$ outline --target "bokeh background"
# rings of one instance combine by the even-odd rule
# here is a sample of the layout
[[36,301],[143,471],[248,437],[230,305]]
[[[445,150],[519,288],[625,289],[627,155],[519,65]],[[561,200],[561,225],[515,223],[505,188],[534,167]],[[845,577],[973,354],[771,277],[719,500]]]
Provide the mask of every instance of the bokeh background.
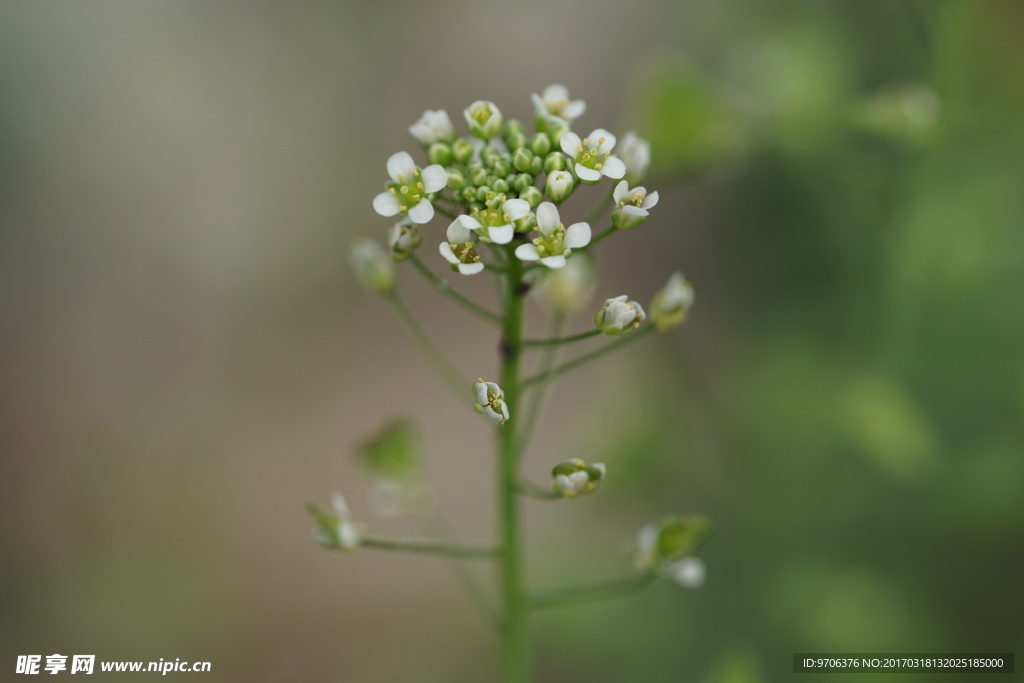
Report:
[[[508,116],[530,120],[529,94],[560,81],[589,105],[577,128],[635,129],[655,145],[650,187],[662,201],[643,228],[602,244],[596,299],[627,293],[645,303],[671,271],[681,267],[697,285],[698,303],[688,325],[572,375],[555,389],[525,470],[540,482],[553,462],[575,456],[608,463],[610,476],[599,493],[567,504],[529,503],[530,581],[541,588],[624,573],[636,528],[669,512],[699,512],[715,519],[718,535],[702,552],[709,580],[696,592],[662,582],[636,598],[542,614],[536,618],[537,680],[762,682],[789,679],[793,651],[1024,651],[1024,162],[1024,6],[1015,0],[629,2],[97,2],[2,4],[0,17],[0,666],[11,676],[17,654],[96,654],[99,659],[211,660],[210,681],[493,681],[497,641],[440,560],[370,552],[341,557],[311,545],[304,502],[342,489],[359,517],[380,533],[414,534],[410,521],[377,516],[352,448],[396,414],[415,419],[434,498],[462,537],[485,539],[493,528],[490,430],[445,393],[383,306],[356,286],[344,250],[356,235],[383,236],[390,223],[371,210],[388,154],[416,146],[406,129],[427,107],[457,113],[473,99],[493,99]],[[493,334],[402,269],[402,295],[468,379],[494,374]],[[423,258],[440,270],[434,244],[444,227],[438,219],[428,229]],[[473,280],[457,284],[487,302],[491,289]]]

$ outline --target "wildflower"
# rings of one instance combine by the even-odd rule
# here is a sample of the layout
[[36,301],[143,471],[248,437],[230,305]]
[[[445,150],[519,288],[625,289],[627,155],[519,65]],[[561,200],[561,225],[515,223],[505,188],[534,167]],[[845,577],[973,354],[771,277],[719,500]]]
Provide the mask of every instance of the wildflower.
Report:
[[481,241],[486,243],[505,244],[510,242],[514,233],[513,222],[530,214],[530,206],[528,202],[522,199],[508,199],[502,194],[496,194],[486,200],[484,209],[474,209],[472,215],[463,215],[457,219],[463,226],[477,233]]
[[551,489],[567,498],[573,498],[578,495],[595,491],[600,481],[604,479],[607,470],[603,463],[595,463],[588,466],[581,458],[560,463],[552,469],[553,484]]
[[404,261],[410,256],[421,243],[421,238],[415,225],[409,221],[404,220],[394,224],[388,233],[388,240],[391,251],[392,258],[397,261]]
[[503,119],[501,112],[493,102],[477,100],[464,110],[464,116],[470,131],[474,136],[483,140],[488,140],[498,135],[502,127]]
[[658,202],[659,196],[656,191],[648,194],[645,188],[641,186],[630,189],[627,181],[623,180],[615,188],[613,195],[616,206],[611,215],[611,222],[618,229],[628,230],[638,226],[649,216],[649,209],[654,207]]
[[384,295],[391,293],[394,289],[396,278],[395,267],[392,260],[380,245],[376,241],[366,238],[358,238],[351,246],[349,252],[349,260],[355,274],[360,283],[370,292]]
[[447,185],[447,174],[443,166],[435,164],[422,169],[416,166],[411,156],[405,152],[398,152],[389,158],[387,164],[388,173],[393,182],[387,183],[387,191],[378,194],[374,199],[374,208],[378,214],[388,217],[400,214],[407,215],[412,222],[422,224],[429,222],[434,214],[434,209],[428,197],[429,193],[438,192]]
[[681,271],[676,271],[669,279],[665,286],[655,294],[651,303],[652,321],[658,330],[663,331],[676,327],[684,322],[695,300],[695,294],[692,286]]
[[559,84],[553,84],[546,87],[541,95],[532,94],[531,98],[533,102],[536,118],[545,119],[550,116],[556,117],[568,124],[585,112],[586,105],[582,100],[570,101],[568,89],[564,86]]
[[550,202],[543,202],[536,209],[537,228],[541,234],[530,243],[520,245],[515,252],[517,257],[525,261],[539,261],[549,268],[557,269],[564,266],[573,249],[581,248],[589,244],[591,237],[591,227],[585,222],[576,223],[566,228],[561,224],[558,209]]
[[650,142],[640,137],[633,131],[629,131],[624,135],[619,148],[619,155],[625,165],[626,170],[625,179],[631,183],[640,182],[646,175],[650,162]]
[[646,316],[640,304],[635,301],[627,301],[627,294],[606,300],[604,306],[595,315],[594,322],[596,329],[609,336],[624,336],[634,331],[645,320]]
[[503,423],[509,419],[509,411],[504,399],[503,390],[495,383],[478,379],[473,387],[474,401],[474,408],[478,413],[483,414],[494,422]]
[[585,183],[597,183],[603,175],[613,179],[622,179],[627,169],[622,160],[610,153],[616,143],[615,135],[603,129],[596,129],[587,137],[582,140],[575,133],[568,131],[561,135],[560,145],[563,152],[574,161],[575,174]]
[[409,131],[419,142],[428,147],[436,142],[446,142],[451,143],[457,137],[457,132],[446,111],[442,110],[426,110],[413,126],[409,126]]
[[[658,523],[646,525],[639,530],[636,541],[635,564],[641,570],[650,571],[654,570],[669,571],[675,563],[689,557],[691,553],[708,540],[711,535],[711,527],[707,519],[699,516],[686,516],[684,517],[669,517]],[[685,571],[693,572],[692,568]]]
[[465,275],[470,275],[478,273],[484,270],[484,265],[475,249],[470,228],[465,225],[463,221],[468,216],[461,216],[450,224],[447,230],[448,241],[440,244],[439,250],[442,256],[451,264],[452,270]]
[[332,505],[337,521],[335,532],[338,544],[342,549],[353,550],[361,544],[363,532],[362,524],[353,521],[352,516],[344,497],[341,493],[335,492],[332,497]]

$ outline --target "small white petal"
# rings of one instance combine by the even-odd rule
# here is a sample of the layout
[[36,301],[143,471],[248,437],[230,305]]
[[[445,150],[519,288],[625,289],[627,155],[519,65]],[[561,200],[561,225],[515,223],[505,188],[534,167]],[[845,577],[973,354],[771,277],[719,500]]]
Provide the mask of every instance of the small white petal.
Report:
[[434,213],[434,209],[431,203],[426,200],[420,200],[417,204],[409,208],[407,215],[414,223],[421,224],[428,223],[433,217]]
[[706,571],[704,563],[700,558],[690,557],[679,561],[675,563],[669,568],[671,577],[675,582],[684,587],[691,588],[699,588],[705,582]]
[[555,476],[554,486],[560,491],[564,493],[575,493],[575,488],[571,479],[567,475],[562,474]]
[[536,246],[532,244],[522,244],[516,249],[515,254],[518,259],[525,261],[536,261],[540,259]]
[[645,209],[649,209],[654,207],[658,203],[659,199],[659,195],[657,191],[655,191],[647,195],[642,203],[641,208]]
[[525,217],[530,211],[530,205],[526,200],[518,199],[510,199],[503,203],[503,211],[509,215],[510,220],[514,221]]
[[449,243],[447,242],[442,242],[439,246],[440,253],[450,264],[459,264],[460,262],[453,252]]
[[548,257],[540,259],[542,264],[551,269],[559,269],[565,266],[566,262],[566,257],[562,255],[557,255]]
[[627,181],[623,180],[617,184],[613,192],[613,198],[616,204],[624,200],[630,193]]
[[470,264],[465,264],[459,263],[458,268],[461,275],[471,275],[476,274],[484,270],[484,264],[481,262]]
[[578,100],[572,102],[562,110],[562,116],[567,119],[570,120],[580,117],[585,113],[586,105],[583,100]]
[[490,419],[495,422],[502,422],[503,416],[495,411],[489,405],[483,408],[483,414]]
[[624,177],[626,170],[625,162],[613,155],[608,157],[604,160],[601,172],[606,176],[613,179],[619,179]]
[[331,504],[336,516],[343,519],[347,519],[351,517],[350,510],[344,497],[340,492],[333,492],[331,499]]
[[637,548],[642,552],[649,552],[653,551],[658,539],[658,529],[656,524],[648,524],[641,528],[638,532],[636,540]]
[[[611,151],[614,147],[617,141],[616,136],[605,129],[599,129],[594,130],[589,137],[589,141],[592,147],[597,147],[600,153]],[[603,138],[603,143],[598,142]]]
[[396,197],[389,192],[383,192],[375,196],[373,203],[373,207],[377,213],[385,217],[394,216],[400,212],[400,205]]
[[619,295],[621,296],[614,297],[606,300],[605,306],[609,306],[614,302],[626,302],[628,299],[628,295]]
[[621,208],[622,213],[631,218],[645,218],[650,215],[647,210],[631,205],[627,205]]
[[575,170],[577,175],[582,181],[593,182],[599,181],[602,176],[602,172],[592,169],[586,167],[578,163],[575,166]]
[[404,179],[407,182],[411,180],[412,175],[416,168],[415,163],[410,154],[406,152],[398,152],[389,157],[387,164],[387,172],[394,182],[400,182]]
[[341,522],[337,529],[339,544],[343,549],[354,549],[360,544],[361,538],[358,526],[349,522]]
[[567,476],[572,482],[574,486],[577,490],[582,488],[589,483],[589,475],[584,471],[577,471]]
[[504,420],[508,420],[510,416],[508,408],[506,403],[503,400],[500,404]]
[[482,406],[488,404],[488,398],[487,383],[479,381],[474,384],[473,390],[474,388],[475,399],[478,404]]
[[538,230],[546,235],[554,231],[560,222],[560,216],[557,208],[552,202],[543,202],[536,208],[536,215]]
[[533,104],[536,116],[542,116],[548,114],[548,109],[546,104],[540,95],[533,93],[531,96],[531,100]]
[[[456,223],[467,231],[458,233],[459,237],[453,237],[449,231],[448,235],[450,241],[467,241],[470,235],[469,231],[477,230],[483,227],[481,223],[475,218],[469,215],[463,214],[456,218],[452,225]],[[451,230],[451,225],[448,229]]]
[[586,246],[591,240],[591,227],[586,223],[581,222],[569,226],[566,230],[565,241],[565,245],[572,249],[577,249]]
[[434,164],[423,169],[422,174],[422,178],[424,185],[424,190],[429,193],[438,192],[446,186],[448,181],[447,171],[440,164]]
[[488,234],[492,243],[502,245],[507,244],[512,240],[514,233],[514,226],[511,224],[499,226],[489,228]]
[[562,134],[560,145],[563,152],[572,159],[575,159],[582,142],[578,135],[570,131],[567,131]]
[[542,96],[545,102],[556,102],[569,99],[569,92],[567,87],[561,84],[551,84],[544,89]]

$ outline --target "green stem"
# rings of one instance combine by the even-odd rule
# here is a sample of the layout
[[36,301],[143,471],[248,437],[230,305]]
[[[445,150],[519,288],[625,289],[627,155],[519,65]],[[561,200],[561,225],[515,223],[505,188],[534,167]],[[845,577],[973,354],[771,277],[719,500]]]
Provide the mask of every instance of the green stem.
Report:
[[522,262],[511,254],[515,247],[514,242],[506,247],[509,256],[505,295],[503,332],[500,346],[501,360],[501,384],[512,424],[498,425],[499,475],[499,517],[502,542],[501,589],[504,604],[503,641],[503,680],[507,683],[526,683],[530,676],[529,600],[526,592],[521,539],[521,523],[518,492],[518,472],[519,458],[514,420],[518,419],[520,384],[520,360],[522,339],[524,295]]
[[449,544],[441,541],[391,538],[367,536],[361,540],[360,547],[386,550],[438,555],[462,559],[497,559],[501,554],[498,548],[491,547]]
[[545,609],[594,602],[633,594],[641,591],[648,587],[656,578],[656,574],[652,572],[647,572],[638,576],[590,586],[554,592],[536,597],[530,605],[535,609]]
[[439,207],[435,202],[434,207],[435,211],[445,216],[454,220],[456,217],[456,215],[440,206]]
[[409,259],[416,269],[443,294],[450,298],[456,303],[485,320],[495,324],[502,324],[501,317],[484,308],[455,291],[448,283],[435,274],[413,253]]
[[640,338],[655,329],[653,325],[648,324],[629,335],[609,344],[577,358],[559,367],[538,374],[522,381],[521,388],[525,389],[542,384],[560,375],[575,369],[622,347]]
[[472,401],[470,386],[444,357],[428,337],[395,293],[385,298],[391,305],[400,324],[406,333],[420,349],[426,357],[439,377],[445,382],[457,397],[464,402],[471,405]]
[[596,329],[566,337],[545,339],[541,340],[527,340],[523,341],[523,347],[550,346],[556,346],[566,344],[591,338],[600,334],[600,331]]
[[549,488],[545,488],[523,478],[519,484],[519,490],[522,495],[541,500],[545,500],[564,499],[563,495]]

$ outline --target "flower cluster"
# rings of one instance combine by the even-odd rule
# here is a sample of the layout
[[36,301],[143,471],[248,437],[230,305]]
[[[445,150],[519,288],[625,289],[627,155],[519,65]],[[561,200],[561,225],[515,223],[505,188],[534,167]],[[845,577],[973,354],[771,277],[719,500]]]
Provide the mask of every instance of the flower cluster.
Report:
[[710,524],[704,517],[691,516],[687,517],[669,517],[656,524],[649,524],[640,529],[637,535],[635,561],[637,569],[647,572],[653,572],[662,577],[668,578],[685,587],[696,588],[703,584],[705,573],[705,567],[702,559],[692,556],[693,551],[708,541],[712,533]]
[[[466,276],[482,272],[486,265],[480,245],[503,245],[516,241],[515,257],[528,263],[528,268],[540,266],[552,270],[564,267],[573,251],[586,248],[594,237],[588,222],[574,222],[566,227],[556,207],[582,184],[596,184],[604,178],[617,180],[626,178],[633,183],[645,175],[649,163],[649,144],[631,132],[623,138],[622,158],[614,154],[617,137],[601,127],[582,138],[570,128],[576,118],[587,110],[583,100],[571,100],[567,88],[557,83],[532,96],[535,116],[533,133],[530,133],[520,121],[506,120],[495,103],[478,99],[462,112],[470,136],[460,136],[449,115],[443,110],[428,110],[408,130],[421,145],[429,165],[419,167],[409,152],[398,152],[388,158],[386,189],[374,198],[374,208],[383,217],[401,216],[402,220],[393,226],[388,238],[394,260],[409,259],[422,241],[416,226],[429,223],[438,212],[450,218],[446,239],[437,241],[440,254],[452,270]],[[614,193],[617,204],[612,217],[612,229],[634,229],[657,202],[657,192],[648,196],[643,187],[630,189],[626,179]]]
[[557,464],[552,470],[552,489],[566,498],[573,498],[578,495],[593,492],[604,478],[606,473],[606,466],[602,463],[594,463],[589,465],[579,458]]

